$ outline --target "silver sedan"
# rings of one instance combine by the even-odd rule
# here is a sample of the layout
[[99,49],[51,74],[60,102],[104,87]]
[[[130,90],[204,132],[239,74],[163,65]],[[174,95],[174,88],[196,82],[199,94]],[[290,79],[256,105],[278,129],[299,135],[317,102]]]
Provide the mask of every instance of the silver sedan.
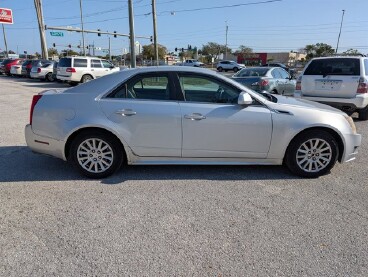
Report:
[[26,142],[33,151],[51,155],[71,162],[85,175],[92,178],[102,178],[110,175],[118,169],[124,161],[128,164],[140,165],[155,164],[197,164],[244,165],[253,164],[276,165],[285,164],[293,173],[305,177],[316,177],[328,173],[337,161],[344,162],[354,160],[361,142],[361,136],[356,133],[354,122],[344,113],[325,105],[278,95],[259,94],[232,80],[206,69],[179,67],[152,67],[126,70],[106,76],[64,91],[48,91],[33,97],[30,120],[25,129]]

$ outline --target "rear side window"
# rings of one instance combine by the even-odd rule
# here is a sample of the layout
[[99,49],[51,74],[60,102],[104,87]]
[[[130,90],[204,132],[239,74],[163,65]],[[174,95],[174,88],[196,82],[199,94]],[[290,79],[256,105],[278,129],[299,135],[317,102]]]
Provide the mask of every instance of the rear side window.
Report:
[[71,58],[61,58],[59,62],[58,67],[71,67]]
[[368,75],[368,59],[364,59],[365,74],[367,77]]
[[74,67],[87,67],[87,59],[74,59]]
[[321,59],[313,60],[309,65],[307,69],[305,70],[304,75],[326,75],[359,76],[360,74],[360,66],[359,59],[343,58],[339,58],[337,59]]
[[102,68],[101,62],[100,60],[96,60],[92,59],[91,62],[91,67],[94,68]]

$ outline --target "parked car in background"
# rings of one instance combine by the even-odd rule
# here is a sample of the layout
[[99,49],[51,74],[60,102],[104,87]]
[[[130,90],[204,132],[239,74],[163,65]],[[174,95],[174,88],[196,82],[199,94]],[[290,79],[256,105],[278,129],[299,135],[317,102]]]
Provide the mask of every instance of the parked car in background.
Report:
[[353,160],[361,143],[361,136],[357,134],[353,120],[344,113],[331,107],[310,101],[302,101],[289,97],[267,94],[263,96],[226,77],[207,69],[165,66],[140,68],[122,71],[64,91],[52,90],[34,96],[31,106],[30,122],[25,129],[26,143],[33,151],[50,155],[72,162],[80,172],[91,178],[101,178],[109,176],[119,168],[124,160],[129,164],[208,164],[231,165],[261,164],[278,165],[285,164],[295,174],[306,177],[316,177],[328,173],[337,161],[342,162]]
[[22,64],[21,75],[24,77],[29,77],[29,74],[32,67],[32,60],[25,60]]
[[253,67],[251,68],[245,68],[233,75],[232,79],[250,88],[255,91],[259,92],[264,91],[275,94],[288,95],[293,95],[296,86],[296,82],[291,77],[288,72],[283,69],[279,67]]
[[30,74],[31,72],[32,67],[36,66],[37,67],[42,66],[51,62],[48,60],[42,59],[38,59],[36,60],[30,60],[22,65],[22,75],[26,77],[31,78]]
[[12,65],[10,70],[10,74],[11,76],[15,76],[19,77],[23,74],[21,74],[22,66],[21,64],[16,64],[18,65]]
[[75,85],[79,83],[85,83],[94,79],[119,71],[119,67],[116,67],[111,63],[109,61],[93,57],[88,57],[76,56],[74,57],[65,57],[60,59],[57,69],[57,79],[61,80],[66,81],[71,85]]
[[268,63],[261,66],[268,67],[279,67],[285,70],[289,73],[291,77],[295,78],[297,73],[295,69],[289,67],[282,63]]
[[195,59],[188,59],[183,62],[184,63],[180,63],[177,65],[182,66],[198,67],[203,67],[204,65],[205,64]]
[[57,62],[51,61],[48,62],[50,63],[44,63],[43,65],[39,66],[33,66],[30,73],[30,77],[36,79],[44,80],[52,82],[55,81],[54,74],[54,68],[56,68]]
[[18,58],[16,59],[7,59],[3,61],[0,67],[0,72],[1,74],[5,74],[9,76],[11,75],[10,70],[12,65],[18,65],[22,63],[22,59],[18,59]]
[[349,114],[357,112],[360,120],[368,120],[368,57],[345,57],[328,57],[312,59],[306,66],[301,75],[298,79],[295,93],[295,97],[311,100],[326,104],[340,109]]
[[238,64],[237,62],[233,61],[229,61],[225,60],[227,61],[221,61],[216,65],[217,71],[221,72],[223,71],[227,72],[228,71],[232,71],[236,72],[246,67],[242,64]]

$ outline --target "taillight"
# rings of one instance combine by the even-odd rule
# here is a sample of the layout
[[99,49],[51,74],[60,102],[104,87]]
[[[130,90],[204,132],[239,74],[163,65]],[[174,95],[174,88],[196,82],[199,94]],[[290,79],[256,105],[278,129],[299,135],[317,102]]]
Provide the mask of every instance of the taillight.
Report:
[[30,124],[32,125],[33,112],[36,105],[39,100],[41,99],[42,95],[38,94],[39,95],[34,95],[32,100],[30,112]]
[[359,81],[358,87],[357,89],[357,93],[360,94],[364,93],[368,93],[368,82],[365,78],[361,77]]
[[41,68],[38,68],[37,71],[37,73],[40,73],[41,72]]
[[259,83],[260,86],[264,87],[268,85],[269,83],[269,81],[267,80],[261,80]]
[[301,85],[302,77],[301,76],[297,79],[296,86],[295,90],[301,91]]
[[76,72],[75,68],[68,68],[67,67],[66,72],[75,73]]

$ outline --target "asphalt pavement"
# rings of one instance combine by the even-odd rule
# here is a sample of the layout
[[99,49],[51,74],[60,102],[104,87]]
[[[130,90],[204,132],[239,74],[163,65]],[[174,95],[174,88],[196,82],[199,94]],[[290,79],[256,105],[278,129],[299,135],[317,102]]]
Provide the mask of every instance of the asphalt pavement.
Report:
[[358,132],[363,135],[363,142],[357,159],[352,162],[336,166],[329,175],[316,179],[301,179],[291,174],[283,166],[126,166],[113,176],[103,180],[88,180],[81,176],[68,164],[55,158],[32,153],[26,146],[24,136],[24,126],[29,122],[29,111],[32,95],[48,88],[68,86],[63,84],[0,76],[0,276],[363,276],[368,276],[368,122],[356,121]]

